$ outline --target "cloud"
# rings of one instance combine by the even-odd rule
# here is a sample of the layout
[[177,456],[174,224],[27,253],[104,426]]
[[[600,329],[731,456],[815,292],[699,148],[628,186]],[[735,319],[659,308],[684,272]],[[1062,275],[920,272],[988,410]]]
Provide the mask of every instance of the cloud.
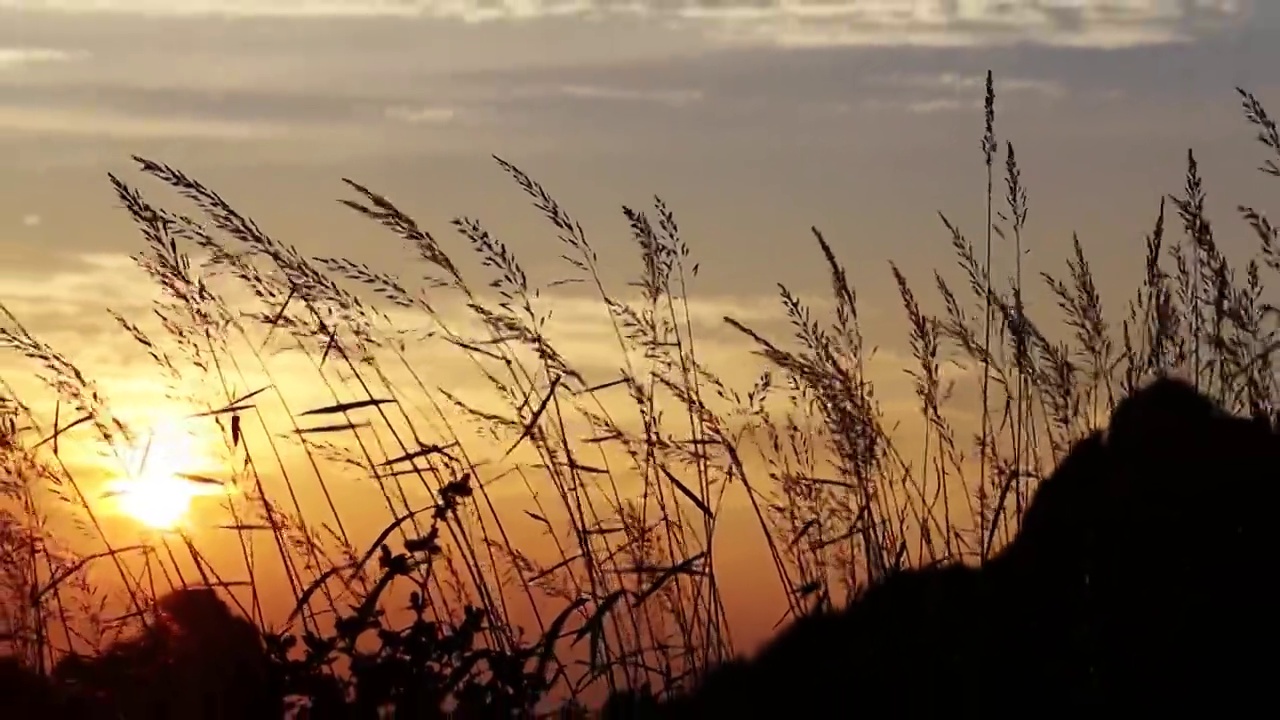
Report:
[[42,275],[35,275],[29,272],[0,273],[0,301],[23,320],[41,318],[79,318],[87,308],[100,309],[122,303],[133,309],[145,308],[152,296],[146,278],[127,255],[119,254],[86,253],[72,257],[60,256],[49,260],[58,267]]
[[1174,0],[1006,0],[1002,2],[929,0],[881,0],[872,3],[847,0],[843,3],[782,5],[750,10],[738,7],[682,9],[680,15],[714,23],[716,35],[727,42],[754,44],[764,42],[787,46],[893,46],[908,45],[946,47],[981,46],[1023,43],[1108,48],[1170,43],[1192,39],[1195,35],[1225,27],[1242,26],[1251,14],[1253,2],[1245,0],[1204,0],[1193,5]]
[[417,107],[396,106],[388,108],[385,112],[386,118],[410,124],[428,124],[433,125],[449,123],[457,117],[458,111],[451,107]]
[[[942,73],[938,74],[894,74],[875,77],[868,81],[874,85],[883,85],[898,88],[951,92],[971,96],[985,86],[985,76],[980,74],[964,75],[957,73]],[[998,94],[1023,93],[1059,97],[1065,94],[1065,88],[1059,83],[1051,81],[1016,77],[997,77],[995,83]]]
[[910,103],[906,106],[908,111],[915,114],[932,114],[946,112],[968,111],[982,107],[983,103],[979,101],[962,100],[950,98],[941,98]]
[[749,0],[704,0],[700,3],[611,0],[511,0],[500,4],[485,0],[182,0],[0,0],[0,8],[88,13],[103,12],[179,16],[302,17],[413,17],[458,19],[469,23],[525,21],[551,17],[639,16],[704,31],[711,39],[730,44],[763,44],[789,46],[900,45],[956,46],[1026,43],[1107,48],[1176,42],[1228,27],[1244,27],[1261,0],[1061,0],[826,0],[753,2]]
[[702,100],[703,93],[696,90],[644,90],[627,88],[586,85],[561,85],[552,92],[565,97],[587,99],[654,103],[678,107]]
[[0,131],[45,135],[82,136],[121,139],[150,138],[212,139],[221,140],[245,140],[276,137],[297,131],[262,123],[230,121],[189,117],[127,114],[90,108],[49,108],[10,106],[0,106]]
[[[160,292],[129,256],[119,253],[86,253],[48,258],[45,272],[0,272],[0,302],[39,338],[81,365],[90,376],[119,385],[137,374],[136,363],[145,357],[141,348],[118,327],[106,311],[110,309],[137,323],[165,348],[164,337],[150,311]],[[754,381],[765,362],[754,355],[755,342],[725,323],[728,316],[788,347],[793,332],[788,314],[776,296],[704,294],[691,299],[687,312],[679,308],[680,323],[690,322],[699,357],[733,387]],[[614,324],[603,301],[593,295],[546,292],[533,303],[537,312],[551,317],[543,329],[553,346],[589,378],[611,376],[624,364]],[[486,397],[493,391],[466,354],[438,339],[411,343],[408,355],[430,361],[435,379],[452,389]],[[465,337],[485,337],[486,331],[476,314],[458,296],[441,294],[432,298],[433,305],[449,328]],[[421,337],[420,331],[438,329],[434,321],[421,311],[381,306],[392,327],[407,333],[406,338]],[[230,305],[243,309],[259,307],[240,285],[219,280],[213,283]],[[817,318],[829,318],[832,304],[823,298],[805,299]],[[644,307],[644,300],[630,292],[614,299]],[[0,374],[17,358],[0,352]],[[634,349],[630,361],[643,364],[644,358]],[[875,307],[867,306],[862,315],[874,314]],[[491,297],[484,301],[492,307],[498,299]],[[527,347],[518,351],[529,356]]]
[[167,0],[0,0],[0,8],[78,13],[108,13],[175,16],[201,16],[210,15],[264,17],[351,16],[422,15],[422,3],[398,0],[187,0],[178,3]]
[[383,113],[387,119],[410,125],[427,125],[438,126],[454,124],[463,119],[472,125],[510,116],[496,111],[494,104],[503,104],[511,101],[544,100],[594,101],[608,103],[636,103],[660,105],[675,108],[681,107],[703,100],[701,91],[674,89],[647,89],[591,84],[545,84],[520,86],[500,91],[472,89],[461,105],[424,105],[400,104],[389,106]]
[[517,0],[498,5],[491,2],[460,0],[184,0],[177,2],[170,0],[0,0],[0,9],[14,8],[18,9],[74,13],[103,13],[160,16],[208,16],[296,18],[319,17],[441,17],[462,19],[471,22],[586,14],[595,9],[594,3],[584,0]]
[[[867,84],[872,87],[890,90],[891,99],[878,98],[863,103],[864,107],[896,110],[903,109],[914,114],[931,114],[947,112],[971,112],[983,108],[982,98],[986,79],[982,74],[967,75],[947,72],[936,74],[893,74],[869,78]],[[995,88],[998,96],[1025,95],[1052,101],[1066,97],[1067,88],[1059,82],[1018,77],[1002,77],[995,80]]]
[[86,53],[65,51],[56,49],[48,48],[0,47],[0,71],[8,70],[33,65],[66,62],[84,58]]

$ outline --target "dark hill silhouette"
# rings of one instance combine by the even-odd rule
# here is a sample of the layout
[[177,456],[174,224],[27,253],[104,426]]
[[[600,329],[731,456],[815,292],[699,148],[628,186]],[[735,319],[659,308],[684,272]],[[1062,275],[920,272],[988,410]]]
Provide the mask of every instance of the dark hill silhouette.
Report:
[[1015,540],[979,569],[958,565],[903,571],[866,592],[846,610],[800,619],[751,659],[729,663],[711,672],[694,691],[658,706],[618,695],[605,711],[609,717],[820,717],[859,711],[907,717],[931,717],[970,712],[1035,715],[1119,709],[1239,712],[1273,706],[1270,653],[1276,646],[1275,592],[1268,571],[1274,562],[1276,541],[1270,530],[1280,464],[1280,440],[1269,421],[1231,416],[1183,382],[1161,379],[1131,395],[1115,409],[1107,431],[1084,438],[1038,490]]
[[157,601],[154,623],[138,637],[116,643],[98,657],[69,656],[58,663],[48,678],[20,667],[12,658],[0,658],[0,716],[8,720],[101,719],[156,720],[175,718],[208,719],[278,720],[282,715],[280,693],[272,691],[268,664],[259,632],[252,623],[234,614],[214,592],[205,587],[176,590]]

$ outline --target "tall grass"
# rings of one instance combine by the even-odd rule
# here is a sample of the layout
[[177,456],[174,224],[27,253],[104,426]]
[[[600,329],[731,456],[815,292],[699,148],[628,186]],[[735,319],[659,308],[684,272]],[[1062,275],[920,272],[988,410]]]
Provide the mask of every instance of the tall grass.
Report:
[[[944,215],[959,279],[934,273],[935,312],[896,266],[919,417],[895,426],[879,402],[856,292],[842,263],[820,230],[812,234],[828,270],[833,303],[822,317],[791,288],[779,290],[794,336],[783,341],[730,316],[723,320],[761,356],[765,370],[753,384],[735,390],[709,366],[695,332],[697,263],[668,205],[623,209],[638,259],[636,280],[622,288],[607,287],[592,238],[538,181],[504,159],[495,160],[551,226],[565,275],[542,284],[530,279],[509,247],[473,218],[455,218],[449,245],[380,194],[349,179],[345,205],[400,241],[418,265],[399,276],[347,259],[313,257],[270,236],[210,188],[166,164],[135,157],[140,174],[175,193],[192,215],[162,207],[120,176],[110,184],[145,241],[134,259],[158,289],[153,318],[112,316],[150,362],[149,373],[221,448],[222,467],[191,480],[224,487],[222,523],[125,543],[104,528],[91,477],[64,458],[69,446],[100,447],[120,473],[134,472],[124,454],[140,436],[75,364],[9,316],[0,343],[32,363],[57,399],[55,412],[28,405],[8,386],[0,434],[0,638],[23,661],[44,669],[69,652],[90,652],[148,616],[150,602],[172,586],[220,586],[239,611],[271,631],[297,672],[338,678],[333,690],[369,707],[410,701],[374,681],[374,669],[427,660],[403,648],[427,618],[445,621],[457,643],[429,658],[446,682],[430,703],[507,702],[512,709],[572,699],[592,703],[606,690],[678,687],[737,651],[717,563],[717,534],[728,507],[752,517],[789,617],[838,605],[887,573],[906,566],[949,561],[980,562],[1014,534],[1036,481],[1131,388],[1159,372],[1183,375],[1233,409],[1275,411],[1275,308],[1264,299],[1264,276],[1280,269],[1280,233],[1259,210],[1237,208],[1260,248],[1240,274],[1218,248],[1196,159],[1189,152],[1184,189],[1154,217],[1140,287],[1118,316],[1105,310],[1079,241],[1062,275],[1041,276],[1057,308],[1029,310],[1021,260],[1030,199],[1011,143],[997,143],[995,85],[988,75],[982,155],[988,187],[981,249]],[[550,291],[567,286],[596,299],[616,352],[616,373],[601,376],[556,347]],[[1245,116],[1268,152],[1261,171],[1277,177],[1280,135],[1256,97],[1240,90]],[[469,369],[484,404],[434,380],[444,357]],[[1012,252],[1016,272],[1008,284],[992,275],[995,252]],[[956,389],[971,382],[981,407],[966,407]],[[377,510],[381,532],[359,530]],[[1181,225],[1181,240],[1168,239],[1170,221]]]

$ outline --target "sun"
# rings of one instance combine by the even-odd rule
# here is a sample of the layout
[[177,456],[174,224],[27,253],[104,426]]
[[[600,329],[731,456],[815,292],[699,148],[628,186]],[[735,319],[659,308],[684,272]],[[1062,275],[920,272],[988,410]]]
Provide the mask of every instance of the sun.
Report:
[[140,479],[124,481],[117,484],[116,504],[122,513],[153,529],[162,530],[173,530],[180,526],[185,520],[193,499],[197,496],[183,479],[175,478]]
[[204,456],[192,434],[176,422],[162,422],[127,453],[129,475],[109,483],[105,495],[112,498],[119,512],[150,528],[163,531],[178,529],[185,523],[193,501],[197,497],[227,494],[227,486],[194,473]]

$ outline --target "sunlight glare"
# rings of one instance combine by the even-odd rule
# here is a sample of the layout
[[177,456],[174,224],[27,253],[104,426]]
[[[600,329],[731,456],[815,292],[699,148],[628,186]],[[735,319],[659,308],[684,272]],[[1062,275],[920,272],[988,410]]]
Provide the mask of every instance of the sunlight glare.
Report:
[[194,481],[182,476],[193,472],[193,466],[203,458],[195,438],[176,422],[166,422],[156,426],[149,436],[142,438],[129,454],[130,476],[113,482],[106,488],[121,513],[155,530],[174,530],[185,522],[195,497],[227,494],[227,488],[222,485]]

